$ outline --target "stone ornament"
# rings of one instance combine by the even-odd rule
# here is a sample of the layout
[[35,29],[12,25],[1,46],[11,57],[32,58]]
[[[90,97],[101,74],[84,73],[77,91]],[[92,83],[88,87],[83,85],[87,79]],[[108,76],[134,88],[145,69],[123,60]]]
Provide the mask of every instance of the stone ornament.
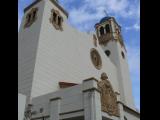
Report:
[[112,33],[108,33],[103,35],[102,35],[98,37],[99,43],[101,45],[107,45],[108,42],[112,40],[113,40],[113,36]]
[[96,69],[100,70],[102,66],[102,61],[100,55],[96,49],[94,48],[92,48],[90,54],[91,60]]
[[93,42],[95,47],[97,47],[97,38],[95,34],[93,34]]
[[106,73],[102,73],[101,76],[101,81],[98,82],[98,88],[100,92],[101,98],[101,107],[102,111],[106,112],[107,113],[112,116],[119,116],[119,110],[117,102],[117,98],[115,92],[114,92],[112,87],[108,79],[108,77]]
[[63,30],[62,25],[63,20],[62,16],[61,16],[59,11],[54,9],[52,9],[51,12],[51,16],[49,20],[50,20],[50,24],[51,22],[52,24],[55,28],[57,30],[61,30],[62,31]]
[[26,20],[24,26],[24,28],[29,27],[35,22],[37,18],[37,14],[38,8],[32,8],[28,14],[26,16]]

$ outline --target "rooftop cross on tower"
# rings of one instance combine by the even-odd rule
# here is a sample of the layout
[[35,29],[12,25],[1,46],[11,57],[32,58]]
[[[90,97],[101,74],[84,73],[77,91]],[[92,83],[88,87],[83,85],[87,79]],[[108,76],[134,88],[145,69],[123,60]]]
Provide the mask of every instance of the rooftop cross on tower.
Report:
[[106,17],[110,17],[109,16],[106,10],[104,10],[104,12],[106,15]]

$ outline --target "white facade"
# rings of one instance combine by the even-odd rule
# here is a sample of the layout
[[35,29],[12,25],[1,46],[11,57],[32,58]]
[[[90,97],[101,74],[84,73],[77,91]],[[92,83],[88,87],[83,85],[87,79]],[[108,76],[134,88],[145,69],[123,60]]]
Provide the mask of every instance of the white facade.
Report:
[[[99,80],[101,75],[103,72],[107,73],[109,79],[112,85],[115,92],[120,93],[120,98],[122,103],[135,110],[135,107],[133,102],[131,82],[127,63],[127,59],[124,60],[121,55],[121,50],[126,54],[125,50],[121,47],[119,43],[114,41],[110,41],[106,46],[102,46],[98,44],[96,48],[93,41],[93,34],[89,34],[80,32],[73,28],[67,24],[67,17],[57,4],[54,4],[53,0],[36,0],[39,1],[26,10],[20,28],[18,39],[18,88],[19,92],[27,96],[27,103],[31,100],[40,96],[60,90],[59,86],[59,82],[68,82],[80,84],[87,78],[93,77]],[[62,22],[63,31],[57,30],[53,27],[52,23],[50,23],[51,11],[53,8],[59,11],[61,16],[63,17],[63,24]],[[90,49],[95,48],[99,53],[101,57],[102,61],[102,67],[99,71],[93,66],[90,55]],[[33,8],[38,7],[37,17],[36,21],[28,28],[24,28],[27,13]],[[111,52],[111,56],[107,57],[103,49],[109,49]]]
[[21,94],[18,94],[18,120],[23,120],[24,119],[24,115],[26,103],[26,96]]
[[[51,120],[109,120],[125,120],[124,116],[128,119],[135,120],[139,120],[139,114],[134,111],[127,108],[122,104],[118,103],[124,108],[120,109],[120,113],[124,115],[121,117],[111,116],[108,114],[102,111],[101,110],[100,94],[97,89],[97,80],[93,78],[89,78],[91,79],[84,80],[82,84],[67,88],[61,90],[37,97],[33,98],[32,102],[33,106],[33,107],[32,111],[36,114],[33,114],[32,118],[33,120],[37,120],[37,118],[47,118]],[[40,113],[40,109],[42,110]],[[120,102],[119,99],[118,102]]]

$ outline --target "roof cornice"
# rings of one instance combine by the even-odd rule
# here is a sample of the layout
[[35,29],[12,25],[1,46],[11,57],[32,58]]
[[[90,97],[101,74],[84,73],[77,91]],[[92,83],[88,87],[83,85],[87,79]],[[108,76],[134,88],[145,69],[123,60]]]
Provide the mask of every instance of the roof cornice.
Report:
[[[68,12],[63,9],[63,7],[62,7],[54,0],[50,0],[53,4],[63,12],[67,17],[68,19]],[[41,1],[43,0],[36,0],[24,9],[24,13],[34,6],[36,4],[40,2]]]

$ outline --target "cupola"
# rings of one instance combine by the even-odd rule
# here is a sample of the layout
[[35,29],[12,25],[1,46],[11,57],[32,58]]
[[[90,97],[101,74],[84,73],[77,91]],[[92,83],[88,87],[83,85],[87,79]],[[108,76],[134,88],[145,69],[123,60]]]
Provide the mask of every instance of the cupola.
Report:
[[111,41],[115,40],[116,41],[120,43],[122,47],[123,46],[124,47],[123,39],[121,33],[121,27],[116,21],[114,17],[108,16],[106,16],[102,18],[99,22],[95,24],[95,28],[98,40],[100,45],[105,45],[103,46],[107,45],[108,42]]

